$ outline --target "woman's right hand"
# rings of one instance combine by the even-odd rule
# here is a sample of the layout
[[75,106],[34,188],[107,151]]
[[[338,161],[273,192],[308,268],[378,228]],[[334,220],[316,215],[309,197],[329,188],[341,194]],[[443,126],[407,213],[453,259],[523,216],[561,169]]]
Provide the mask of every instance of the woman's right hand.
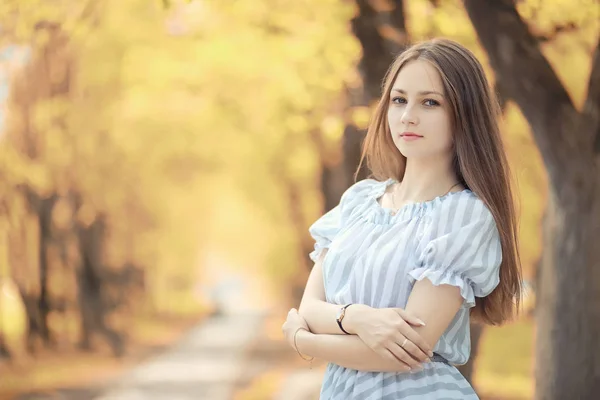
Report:
[[428,357],[433,355],[431,347],[425,341],[413,328],[413,326],[424,326],[422,321],[400,308],[386,308],[378,309],[363,305],[356,304],[349,307],[344,322],[351,323],[351,330],[355,333],[374,351],[390,361],[401,362],[412,369],[421,368],[420,363],[429,361]]

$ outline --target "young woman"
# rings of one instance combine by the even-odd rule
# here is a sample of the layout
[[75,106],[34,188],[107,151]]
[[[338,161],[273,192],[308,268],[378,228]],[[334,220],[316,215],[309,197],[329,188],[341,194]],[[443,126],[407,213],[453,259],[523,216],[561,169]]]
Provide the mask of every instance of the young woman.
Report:
[[291,310],[283,327],[287,340],[302,355],[317,357],[329,361],[321,390],[321,400],[477,399],[474,390],[454,366],[466,363],[470,353],[469,325],[471,317],[488,324],[499,324],[510,318],[519,307],[521,292],[521,277],[514,206],[509,181],[509,171],[498,125],[499,108],[480,64],[471,52],[454,41],[436,39],[413,46],[399,56],[391,66],[385,79],[384,90],[366,135],[361,163],[366,159],[373,178],[357,182],[344,193],[339,205],[316,221],[309,230],[316,241],[315,251],[310,255],[315,265],[309,277],[299,311]]

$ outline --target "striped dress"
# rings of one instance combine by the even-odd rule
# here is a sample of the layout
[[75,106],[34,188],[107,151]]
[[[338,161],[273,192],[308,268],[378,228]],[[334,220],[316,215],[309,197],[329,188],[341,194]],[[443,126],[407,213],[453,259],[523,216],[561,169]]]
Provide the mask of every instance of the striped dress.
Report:
[[324,248],[329,249],[323,261],[323,275],[327,302],[335,304],[360,303],[376,308],[395,307],[404,308],[415,281],[427,278],[435,285],[448,284],[458,286],[465,302],[433,350],[451,363],[437,362],[425,363],[422,371],[410,373],[370,372],[350,369],[332,363],[328,363],[321,390],[320,400],[477,399],[474,390],[454,366],[466,363],[470,353],[469,309],[475,305],[475,297],[487,296],[499,284],[499,268],[502,256],[499,235],[493,216],[481,200],[470,190],[445,194],[430,201],[405,205],[394,215],[378,202],[388,186],[396,182],[393,178],[383,182],[368,179],[355,183],[343,194],[340,204],[317,220],[308,230],[317,243],[310,257],[315,262]]

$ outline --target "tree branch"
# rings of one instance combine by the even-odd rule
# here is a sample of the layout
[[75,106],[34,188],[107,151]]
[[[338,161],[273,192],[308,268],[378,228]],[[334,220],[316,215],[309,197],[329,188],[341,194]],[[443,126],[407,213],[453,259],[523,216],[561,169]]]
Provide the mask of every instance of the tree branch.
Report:
[[571,99],[547,60],[542,53],[538,43],[517,11],[513,0],[464,0],[465,7],[499,81],[507,96],[516,102],[531,126],[534,137],[541,152],[549,172],[553,178],[564,177],[571,160],[588,146],[589,142],[585,136],[574,128],[578,114]]
[[539,42],[548,42],[554,40],[560,34],[564,33],[575,32],[579,30],[579,26],[573,21],[560,24],[556,25],[545,33],[541,33],[534,35],[535,39]]

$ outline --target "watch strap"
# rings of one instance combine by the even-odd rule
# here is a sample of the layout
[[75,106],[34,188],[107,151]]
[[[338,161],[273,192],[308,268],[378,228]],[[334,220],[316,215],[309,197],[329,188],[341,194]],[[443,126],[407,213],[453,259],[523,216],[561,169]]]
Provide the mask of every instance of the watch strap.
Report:
[[336,321],[339,327],[345,334],[350,335],[350,333],[345,330],[342,323],[345,316],[345,312],[346,310],[352,303],[348,304],[347,304],[340,309],[340,315],[337,319],[336,317]]

